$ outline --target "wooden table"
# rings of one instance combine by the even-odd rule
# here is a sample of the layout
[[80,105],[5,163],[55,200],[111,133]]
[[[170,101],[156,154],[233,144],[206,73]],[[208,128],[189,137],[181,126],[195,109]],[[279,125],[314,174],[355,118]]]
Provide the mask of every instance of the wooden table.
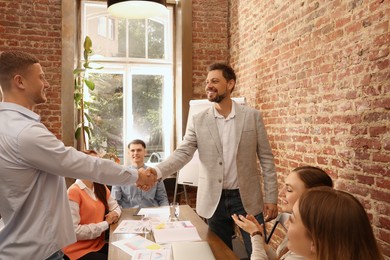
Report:
[[[214,255],[217,260],[221,259],[222,260],[239,259],[233,252],[229,247],[228,248],[218,236],[209,230],[208,226],[195,212],[192,208],[187,205],[180,205],[180,220],[187,220],[191,221],[196,228],[202,240],[208,242],[212,251]],[[110,242],[118,241],[119,240],[132,237],[134,234],[114,234],[113,232],[116,228],[121,220],[125,219],[129,220],[133,219],[136,220],[141,219],[141,216],[133,216],[137,209],[122,209],[122,215],[118,223],[110,226]],[[109,253],[108,260],[118,260],[131,259],[131,257],[123,251],[110,243],[109,246]]]

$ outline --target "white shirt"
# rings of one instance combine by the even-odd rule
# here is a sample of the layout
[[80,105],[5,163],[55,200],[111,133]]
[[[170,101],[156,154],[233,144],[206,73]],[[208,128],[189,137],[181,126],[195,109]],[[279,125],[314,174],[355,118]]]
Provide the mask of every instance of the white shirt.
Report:
[[217,126],[219,132],[219,136],[221,141],[223,153],[224,167],[223,173],[224,173],[223,185],[223,189],[238,189],[237,167],[236,158],[237,153],[236,146],[237,141],[236,137],[235,116],[235,104],[236,103],[232,102],[232,109],[230,114],[226,118],[217,112],[214,106],[213,108]]
[[[94,239],[100,236],[103,232],[109,228],[109,224],[106,220],[98,223],[93,223],[82,225],[80,225],[80,220],[79,205],[76,201],[69,200],[70,209],[76,234],[77,240],[83,240]],[[93,188],[91,189],[85,185],[85,183],[81,180],[77,179],[75,182],[79,187],[89,195],[92,199],[96,201],[98,200],[94,192]],[[109,196],[108,200],[107,200],[109,211],[114,211],[119,215],[117,216],[121,216],[121,210],[116,200]]]
[[65,246],[74,243],[76,239],[69,207],[64,176],[89,180],[110,185],[135,183],[138,178],[138,171],[127,169],[109,160],[105,160],[84,154],[71,147],[67,147],[50,132],[40,121],[40,116],[26,108],[13,103],[0,102],[0,213],[6,226],[0,231],[0,259],[2,260],[45,259]]

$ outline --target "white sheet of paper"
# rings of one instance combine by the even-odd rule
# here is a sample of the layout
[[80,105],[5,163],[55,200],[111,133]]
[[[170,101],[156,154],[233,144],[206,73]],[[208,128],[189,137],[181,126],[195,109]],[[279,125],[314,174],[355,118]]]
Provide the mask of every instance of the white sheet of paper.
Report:
[[171,258],[171,250],[169,249],[162,249],[158,250],[141,250],[135,251],[134,257],[131,259],[140,260],[170,260]]
[[172,247],[173,259],[198,260],[200,259],[205,260],[215,260],[214,254],[213,254],[208,242],[204,241],[200,241],[198,242],[178,242],[172,243]]
[[[157,251],[166,249],[166,248],[140,236],[136,235],[136,236],[112,242],[113,245],[119,248],[129,255],[134,256],[140,253],[141,255],[143,251],[145,255],[147,251]],[[137,259],[139,258],[134,258]]]
[[119,234],[130,234],[128,233],[142,234],[143,232],[143,225],[141,221],[139,220],[122,220],[114,231],[114,233]]
[[143,208],[141,208],[137,214],[137,215],[141,215],[149,217],[153,219],[155,219],[156,218],[161,220],[162,221],[167,221],[169,218],[169,206],[160,206],[162,207]]
[[152,229],[155,240],[158,243],[166,243],[186,241],[200,241],[201,239],[197,231],[195,226],[189,221],[180,221],[176,222],[171,222],[161,223],[154,225]]

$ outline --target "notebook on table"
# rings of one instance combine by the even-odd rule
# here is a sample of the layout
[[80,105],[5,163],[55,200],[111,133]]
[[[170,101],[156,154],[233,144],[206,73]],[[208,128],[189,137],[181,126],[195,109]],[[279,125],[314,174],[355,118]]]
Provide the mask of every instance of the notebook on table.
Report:
[[172,243],[172,246],[173,260],[200,260],[198,259],[207,260],[215,260],[215,258],[207,241],[199,241],[197,242],[178,242]]

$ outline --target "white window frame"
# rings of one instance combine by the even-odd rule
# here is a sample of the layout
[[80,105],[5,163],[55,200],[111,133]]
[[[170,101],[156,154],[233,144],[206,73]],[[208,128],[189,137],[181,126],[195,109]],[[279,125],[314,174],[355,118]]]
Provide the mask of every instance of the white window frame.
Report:
[[[173,57],[172,53],[173,39],[173,14],[172,9],[168,9],[169,13],[170,27],[168,22],[164,22],[161,18],[152,19],[164,24],[165,55],[164,59],[129,58],[113,57],[99,57],[98,55],[91,57],[91,61],[96,61],[105,68],[101,70],[90,70],[91,73],[123,74],[123,87],[124,105],[123,118],[126,118],[123,123],[123,151],[125,160],[125,164],[128,164],[127,151],[127,144],[133,139],[138,137],[133,135],[129,129],[132,119],[132,104],[131,95],[127,95],[132,89],[132,75],[160,75],[164,76],[163,87],[164,91],[162,113],[162,126],[164,135],[163,144],[163,150],[165,157],[169,155],[173,149],[174,139],[174,106]],[[86,11],[83,3],[101,5],[101,3],[94,1],[82,1],[82,13],[84,18],[86,15]],[[87,29],[83,17],[82,20],[82,39],[85,39]],[[106,21],[113,19],[106,15]],[[147,46],[148,42],[146,40],[146,51],[149,50]],[[128,56],[128,49],[126,49],[126,56]],[[131,117],[129,124],[128,117]],[[114,22],[111,24],[114,26]]]

